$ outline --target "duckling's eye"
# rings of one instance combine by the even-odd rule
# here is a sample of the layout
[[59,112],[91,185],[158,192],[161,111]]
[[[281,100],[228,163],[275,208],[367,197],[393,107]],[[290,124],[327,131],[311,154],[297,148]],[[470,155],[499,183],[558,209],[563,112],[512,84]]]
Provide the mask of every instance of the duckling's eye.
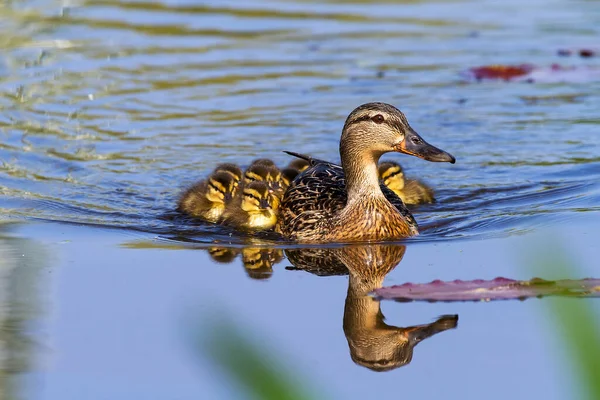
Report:
[[223,190],[211,182],[209,182],[209,187],[213,190],[217,192],[222,194],[223,192]]
[[377,114],[371,118],[372,121],[378,124],[384,123],[385,119],[382,114]]

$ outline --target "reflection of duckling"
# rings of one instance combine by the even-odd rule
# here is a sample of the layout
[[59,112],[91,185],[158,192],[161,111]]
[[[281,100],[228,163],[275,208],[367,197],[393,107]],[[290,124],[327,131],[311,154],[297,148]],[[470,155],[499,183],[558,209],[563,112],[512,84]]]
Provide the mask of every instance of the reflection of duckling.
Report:
[[216,172],[207,179],[197,183],[187,189],[181,197],[178,203],[178,210],[191,216],[203,219],[210,222],[217,222],[223,213],[226,206],[235,194],[237,186],[235,179],[228,172]]
[[229,174],[233,177],[236,182],[240,182],[243,176],[243,172],[240,167],[235,164],[231,163],[222,163],[224,164],[220,164],[214,169],[213,173],[221,172],[225,172]]
[[265,182],[255,181],[243,187],[242,193],[231,204],[224,212],[222,222],[241,230],[266,230],[272,228],[277,221],[276,212],[279,202],[278,198],[271,193],[268,186]]
[[271,277],[273,272],[272,268],[273,264],[281,260],[277,256],[281,254],[281,250],[262,248],[251,248],[250,247],[242,249],[242,261],[248,276],[254,279],[267,279]]
[[305,170],[310,166],[310,162],[307,160],[298,158],[294,160],[289,163],[288,167],[297,170],[298,172],[302,172]]
[[268,166],[261,164],[252,164],[244,173],[243,182],[244,186],[246,186],[253,182],[261,181],[266,182],[270,189],[273,191],[279,192],[281,189],[280,181],[281,177],[281,173],[276,166]]
[[293,168],[285,168],[281,170],[281,185],[283,189],[284,192],[286,188],[287,188],[294,179],[294,178],[301,172]]
[[411,179],[406,179],[403,172],[402,168],[398,163],[387,161],[379,164],[378,169],[380,178],[388,188],[389,188],[400,197],[405,204],[416,204],[431,203],[435,201],[433,194],[433,190],[420,181]]
[[214,261],[221,263],[229,263],[233,261],[237,256],[239,254],[239,250],[234,248],[212,247],[207,250],[209,254]]

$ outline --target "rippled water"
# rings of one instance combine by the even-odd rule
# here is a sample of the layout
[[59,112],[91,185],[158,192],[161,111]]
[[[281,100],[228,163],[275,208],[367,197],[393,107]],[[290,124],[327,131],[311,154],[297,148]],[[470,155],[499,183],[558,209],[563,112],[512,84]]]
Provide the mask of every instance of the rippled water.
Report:
[[567,220],[575,213],[599,210],[600,190],[599,81],[582,84],[462,83],[460,71],[481,64],[530,62],[545,65],[555,62],[598,65],[598,59],[556,59],[557,48],[594,42],[600,15],[594,2],[471,3],[451,2],[313,2],[293,1],[238,3],[120,2],[111,0],[83,2],[32,1],[0,4],[4,61],[0,68],[0,191],[0,205],[6,216],[72,222],[138,230],[203,242],[229,237],[225,229],[160,218],[171,211],[182,188],[205,175],[221,160],[247,165],[254,157],[271,157],[283,165],[289,159],[280,150],[291,149],[337,161],[337,146],[343,120],[356,105],[375,100],[390,102],[405,111],[414,128],[430,142],[456,155],[457,165],[433,164],[397,154],[387,157],[401,161],[410,176],[422,178],[437,189],[439,203],[414,211],[427,239],[505,235],[526,231],[549,222]]

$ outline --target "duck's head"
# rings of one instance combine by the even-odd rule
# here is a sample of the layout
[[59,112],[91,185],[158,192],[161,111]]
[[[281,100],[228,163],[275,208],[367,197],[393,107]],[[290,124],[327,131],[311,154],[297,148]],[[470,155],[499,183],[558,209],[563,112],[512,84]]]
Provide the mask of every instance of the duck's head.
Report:
[[393,191],[402,190],[404,187],[405,183],[403,171],[401,165],[395,162],[388,161],[384,162],[381,162],[378,167],[379,176],[383,183]]
[[252,215],[261,214],[269,217],[273,219],[273,225],[276,221],[276,215],[275,213],[279,205],[279,200],[271,191],[268,185],[262,181],[255,181],[243,187],[242,196],[241,209]]
[[375,160],[383,154],[389,152],[399,152],[415,156],[429,161],[455,163],[455,158],[448,153],[429,144],[412,129],[403,113],[394,106],[384,103],[368,103],[360,106],[351,112],[345,122],[340,145],[340,151],[343,160],[345,154],[358,152],[357,156],[372,155]]
[[237,182],[232,176],[232,175],[226,172],[216,172],[209,176],[207,183],[206,199],[214,203],[226,203],[234,196],[237,188]]
[[262,164],[255,164],[250,165],[244,173],[243,181],[245,186],[246,186],[253,182],[265,182],[268,186],[271,191],[277,191],[281,190],[280,179],[281,181],[281,173],[275,165],[271,166],[267,166]]
[[240,181],[243,177],[243,173],[241,169],[238,165],[231,163],[222,163],[217,166],[213,172],[215,173],[220,172],[224,172],[230,174],[234,179],[236,183]]

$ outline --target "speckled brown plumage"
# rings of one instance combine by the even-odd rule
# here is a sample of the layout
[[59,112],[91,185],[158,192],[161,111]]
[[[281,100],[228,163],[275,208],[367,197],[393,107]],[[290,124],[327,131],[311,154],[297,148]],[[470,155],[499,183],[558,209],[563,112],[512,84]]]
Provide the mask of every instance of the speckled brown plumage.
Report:
[[295,179],[284,195],[280,209],[278,226],[282,234],[290,239],[299,240],[312,236],[326,239],[324,232],[333,232],[337,229],[342,229],[335,236],[334,240],[379,240],[387,238],[412,236],[418,233],[418,226],[410,212],[395,193],[382,184],[380,188],[387,201],[383,202],[380,198],[366,199],[361,209],[351,210],[347,218],[356,222],[351,231],[347,230],[343,225],[336,221],[336,217],[345,207],[347,203],[347,195],[344,171],[340,166],[322,161],[318,159],[315,164]]

